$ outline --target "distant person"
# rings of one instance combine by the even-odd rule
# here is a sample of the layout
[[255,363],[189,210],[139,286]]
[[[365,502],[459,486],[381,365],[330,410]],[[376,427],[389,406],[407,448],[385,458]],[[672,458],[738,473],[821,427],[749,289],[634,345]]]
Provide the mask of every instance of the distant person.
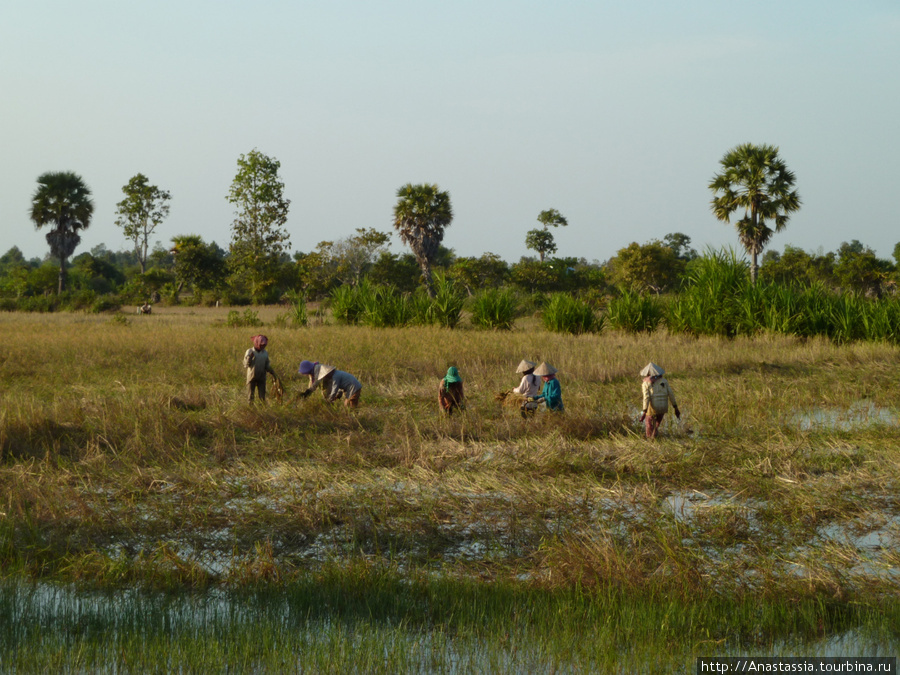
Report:
[[540,395],[535,397],[530,398],[531,401],[545,404],[547,410],[561,413],[564,409],[561,393],[561,386],[559,381],[556,376],[558,370],[546,362],[543,362],[534,370],[534,374],[540,376],[543,382],[543,386]]
[[643,378],[642,385],[642,409],[640,421],[645,423],[646,438],[657,438],[659,427],[671,401],[676,417],[680,419],[680,412],[673,392],[668,382],[663,376],[665,371],[661,367],[651,362],[639,372]]
[[535,411],[539,406],[538,402],[528,399],[533,399],[539,395],[540,391],[540,380],[538,376],[534,374],[536,363],[523,359],[518,366],[516,372],[522,374],[522,378],[518,387],[512,389],[511,393],[523,398],[520,408],[524,416]]
[[256,393],[261,401],[266,399],[266,385],[267,373],[271,373],[278,381],[278,377],[271,365],[268,353],[265,349],[268,341],[267,337],[263,335],[257,335],[251,338],[253,346],[245,352],[243,362],[246,372],[246,382],[249,402],[253,402]]
[[152,307],[149,303],[145,302],[144,304],[138,307],[138,314],[144,315],[148,315],[152,313]]
[[358,407],[362,386],[358,379],[352,375],[329,365],[320,365],[316,383],[321,383],[323,390],[323,396],[327,401],[332,402],[343,396],[345,406],[352,408]]
[[439,406],[441,410],[451,416],[455,409],[464,410],[464,398],[463,381],[456,366],[449,367],[446,375],[441,381],[439,386],[438,397]]

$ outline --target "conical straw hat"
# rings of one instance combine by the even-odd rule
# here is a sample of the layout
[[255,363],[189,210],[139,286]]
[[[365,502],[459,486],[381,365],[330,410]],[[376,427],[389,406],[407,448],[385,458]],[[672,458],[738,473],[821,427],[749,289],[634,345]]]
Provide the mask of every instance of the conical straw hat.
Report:
[[523,373],[528,370],[535,368],[536,364],[528,360],[522,360],[519,364],[517,368],[516,373]]
[[334,366],[322,364],[320,368],[320,371],[318,376],[317,381],[320,381],[337,369]]
[[663,368],[651,362],[640,371],[640,375],[646,377],[654,377],[663,375],[665,371]]
[[545,362],[543,362],[535,369],[534,374],[536,375],[543,376],[552,375],[558,372],[556,368]]

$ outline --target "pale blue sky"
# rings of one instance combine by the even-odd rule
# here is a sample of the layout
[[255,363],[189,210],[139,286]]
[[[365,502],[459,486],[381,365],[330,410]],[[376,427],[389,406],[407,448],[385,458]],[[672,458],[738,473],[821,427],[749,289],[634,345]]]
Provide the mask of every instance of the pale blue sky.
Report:
[[113,222],[122,187],[138,171],[172,194],[171,214],[154,236],[166,245],[175,234],[198,234],[227,248],[233,211],[225,198],[239,155],[255,148],[278,159],[291,207],[288,225],[292,250],[311,251],[319,241],[346,237],[362,226],[389,232],[397,187],[429,181],[450,192],[455,216],[443,243],[464,256],[493,252],[512,262],[529,253],[523,241],[541,209],[557,208],[571,224],[554,232],[560,253],[604,261],[633,241],[642,243],[675,231],[687,233],[696,248],[738,244],[733,228],[714,220],[707,184],[727,149],[744,142],[775,144],[796,176],[803,207],[769,246],[781,251],[787,243],[809,250],[835,250],[843,240],[858,239],[889,259],[900,235],[895,205],[900,173],[900,5],[894,0],[666,1],[340,1],[327,2],[162,0],[153,3],[89,0],[4,0],[0,19],[0,253],[17,244],[28,257],[45,255],[47,243],[27,217],[37,175],[49,170],[78,172],[94,192],[95,216],[76,254],[102,243],[117,251],[129,245]]

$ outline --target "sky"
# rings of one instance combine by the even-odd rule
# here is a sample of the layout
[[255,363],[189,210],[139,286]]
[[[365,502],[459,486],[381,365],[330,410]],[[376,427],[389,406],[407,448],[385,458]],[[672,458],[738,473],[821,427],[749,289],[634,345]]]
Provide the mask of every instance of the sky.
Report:
[[[319,242],[352,236],[358,227],[390,232],[397,189],[406,183],[434,183],[450,193],[454,214],[443,243],[462,257],[494,253],[512,263],[529,254],[524,239],[542,210],[556,208],[570,224],[553,231],[560,255],[604,261],[632,242],[645,243],[675,231],[689,235],[695,248],[739,246],[734,228],[713,218],[708,185],[726,151],[742,143],[773,144],[796,178],[803,206],[768,246],[780,252],[787,245],[826,253],[855,238],[889,259],[900,238],[896,205],[900,163],[900,4],[893,0],[681,0],[553,0],[367,0],[256,0],[156,0],[152,3],[97,0],[3,0],[0,17],[0,254],[17,245],[28,258],[47,255],[46,231],[36,231],[28,215],[38,175],[48,171],[75,171],[91,188],[96,210],[76,255],[101,244],[114,251],[131,248],[115,220],[123,186],[138,172],[172,195],[170,214],[151,238],[167,246],[175,235],[196,234],[227,248],[235,208],[225,200],[241,155],[255,149],[279,161],[289,207],[290,251],[312,251]],[[393,251],[405,250],[393,233]]]

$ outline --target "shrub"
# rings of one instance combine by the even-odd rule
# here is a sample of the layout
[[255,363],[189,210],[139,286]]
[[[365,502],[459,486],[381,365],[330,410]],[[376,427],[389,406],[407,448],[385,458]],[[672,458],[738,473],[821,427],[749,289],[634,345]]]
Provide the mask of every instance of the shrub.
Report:
[[455,283],[440,271],[434,273],[434,282],[436,297],[430,300],[425,319],[427,323],[450,328],[455,327],[459,322],[464,303],[464,298],[457,288]]
[[552,332],[578,334],[589,332],[598,332],[602,327],[602,322],[597,317],[590,305],[565,293],[557,293],[552,295],[543,313],[542,318],[545,328]]
[[340,324],[358,324],[364,309],[364,298],[372,293],[372,288],[370,283],[365,279],[356,286],[342,285],[337,287],[330,293],[329,300],[333,316]]
[[358,322],[370,327],[399,327],[411,323],[414,317],[414,305],[409,295],[400,293],[390,286],[378,286],[371,289],[369,293],[362,297],[363,309]]
[[472,314],[471,319],[472,324],[479,328],[497,330],[509,330],[513,327],[517,310],[517,303],[514,293],[508,288],[499,289],[491,288],[476,294],[472,300],[471,309]]
[[645,332],[653,332],[658,326],[664,315],[663,305],[660,300],[647,294],[634,293],[629,291],[623,293],[618,297],[611,299],[607,307],[606,318],[612,327],[632,333]]
[[258,318],[258,312],[247,308],[242,314],[236,310],[230,310],[225,323],[230,327],[255,327],[262,326],[263,322]]
[[284,297],[288,303],[288,311],[279,317],[279,321],[283,319],[284,324],[293,327],[304,327],[308,325],[309,320],[306,303],[306,295],[295,291],[288,291]]

